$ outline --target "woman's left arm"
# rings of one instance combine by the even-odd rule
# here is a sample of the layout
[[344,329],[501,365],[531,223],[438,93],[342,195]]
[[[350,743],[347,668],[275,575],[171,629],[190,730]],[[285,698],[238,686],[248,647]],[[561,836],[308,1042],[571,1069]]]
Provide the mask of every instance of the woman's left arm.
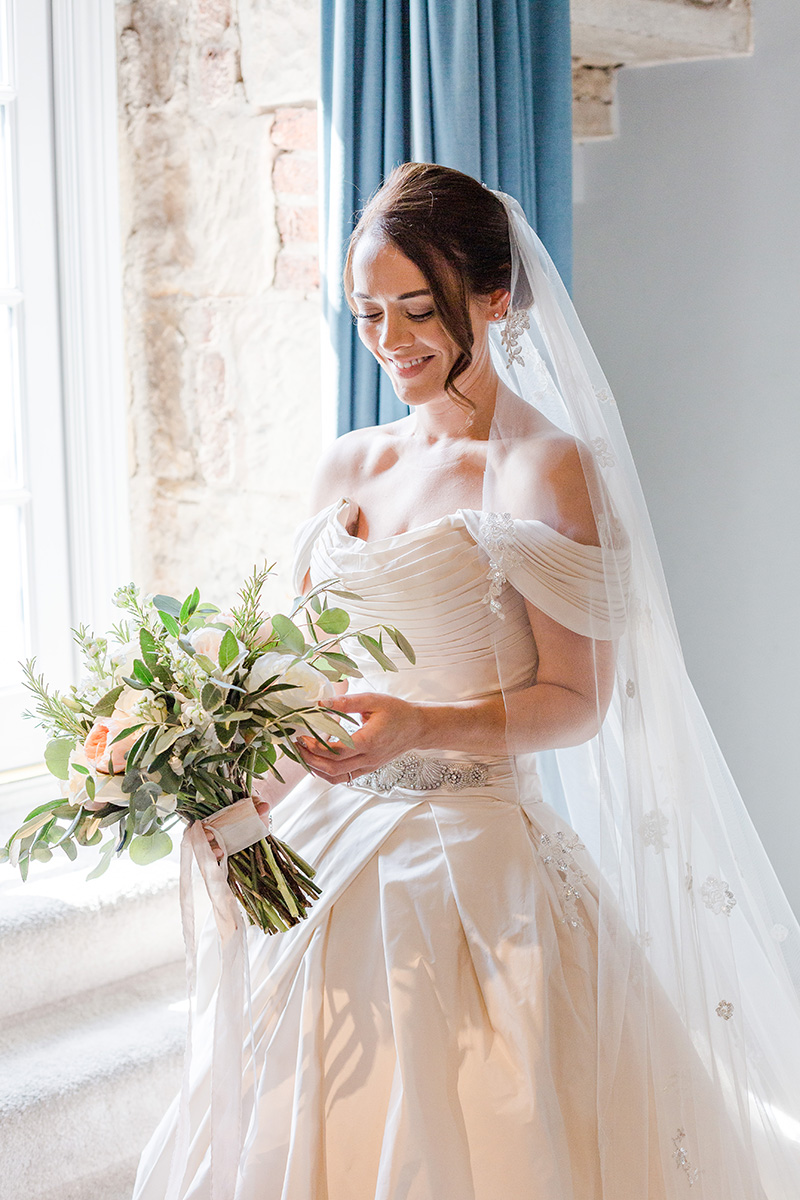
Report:
[[601,726],[613,692],[615,655],[614,642],[592,640],[570,631],[529,605],[529,616],[539,652],[539,664],[535,684],[515,692],[444,704],[407,701],[381,693],[362,693],[339,697],[330,707],[361,715],[362,725],[353,735],[354,748],[344,747],[336,754],[307,739],[302,746],[305,759],[314,772],[335,784],[368,772],[413,749],[421,752],[444,750],[491,756],[532,752],[581,744],[594,736]]

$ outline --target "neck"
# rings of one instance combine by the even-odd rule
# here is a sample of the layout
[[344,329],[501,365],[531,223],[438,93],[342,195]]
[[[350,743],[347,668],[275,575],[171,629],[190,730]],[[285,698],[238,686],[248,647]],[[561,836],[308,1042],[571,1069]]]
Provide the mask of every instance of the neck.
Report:
[[455,439],[484,440],[488,439],[500,382],[499,378],[488,360],[488,354],[484,362],[473,364],[455,381],[459,391],[470,400],[474,407],[471,411],[465,404],[457,404],[451,396],[447,394],[416,407],[413,414],[413,435],[422,437],[431,442]]

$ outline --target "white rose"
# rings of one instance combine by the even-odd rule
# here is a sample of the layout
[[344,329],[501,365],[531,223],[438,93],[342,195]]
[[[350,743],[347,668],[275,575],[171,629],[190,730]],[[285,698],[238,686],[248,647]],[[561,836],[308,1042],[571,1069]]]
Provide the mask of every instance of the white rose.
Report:
[[258,658],[251,669],[245,682],[246,691],[254,691],[261,687],[266,681],[274,676],[282,676],[286,669],[295,661],[294,656],[275,652],[267,652]]
[[294,691],[302,691],[305,703],[314,703],[331,699],[335,695],[333,684],[319,671],[307,662],[298,662],[284,674],[283,681],[292,685]]
[[334,694],[333,685],[322,673],[305,661],[296,661],[291,655],[268,652],[257,659],[247,678],[246,685],[248,691],[255,691],[273,676],[278,676],[281,683],[291,685],[292,692],[283,691],[278,694],[280,699],[291,705],[307,705],[332,698]]
[[201,627],[190,632],[188,639],[196,653],[203,655],[214,662],[218,662],[219,647],[225,634],[224,630],[208,627]]

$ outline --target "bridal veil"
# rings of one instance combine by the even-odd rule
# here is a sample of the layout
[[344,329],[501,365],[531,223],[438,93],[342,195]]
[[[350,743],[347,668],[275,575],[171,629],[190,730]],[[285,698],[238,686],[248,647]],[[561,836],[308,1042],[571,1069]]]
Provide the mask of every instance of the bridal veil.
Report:
[[[596,737],[582,745],[536,755],[545,798],[569,823],[598,866],[601,883],[598,920],[597,1039],[596,1089],[605,1195],[631,1194],[639,1172],[642,1197],[649,1195],[646,1164],[656,1138],[669,1194],[723,1200],[703,1166],[727,1152],[751,1178],[738,1181],[743,1196],[796,1200],[800,1192],[800,930],[737,791],[687,676],[647,510],[613,397],[554,266],[516,201],[497,192],[508,213],[512,252],[512,288],[507,320],[491,330],[494,364],[509,389],[577,439],[599,534],[595,594],[588,596],[581,633],[597,640],[617,640],[617,675],[612,702]],[[524,449],[531,409],[499,401],[490,436],[482,521],[497,592],[515,568],[514,521],[533,518],[508,484],[507,457]],[[569,844],[547,848],[562,877],[565,901],[577,879]],[[630,1070],[639,1071],[640,1107],[626,1107],[622,1130],[615,1096],[631,1086]],[[537,786],[522,752],[516,756],[519,791]],[[684,1057],[675,1054],[673,1023],[678,1018],[691,1045]],[[640,1050],[635,1065],[618,1048],[632,1037]],[[509,722],[509,751],[525,735]]]

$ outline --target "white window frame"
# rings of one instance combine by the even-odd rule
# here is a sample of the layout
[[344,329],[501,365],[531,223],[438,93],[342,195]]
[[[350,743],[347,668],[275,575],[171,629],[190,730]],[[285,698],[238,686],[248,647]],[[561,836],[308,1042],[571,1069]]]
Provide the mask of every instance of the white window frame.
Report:
[[[114,620],[111,597],[116,587],[130,578],[130,529],[128,496],[127,408],[122,329],[122,283],[119,205],[115,5],[107,0],[15,0],[25,11],[16,31],[19,38],[30,21],[52,22],[52,103],[58,273],[58,311],[52,324],[52,356],[27,353],[31,370],[50,368],[54,378],[37,380],[37,394],[61,394],[61,421],[34,431],[37,438],[63,435],[63,465],[66,501],[64,542],[68,550],[68,570],[50,566],[41,557],[34,577],[38,603],[49,592],[60,599],[51,612],[45,603],[39,625],[54,621],[60,628],[82,622],[102,632]],[[48,778],[40,765],[0,774],[0,808],[14,807],[21,780],[39,775],[42,794],[47,794]],[[70,662],[41,662],[49,676],[65,672],[73,679],[78,666],[73,655]],[[40,83],[35,102],[50,105],[49,88]],[[29,782],[25,788],[32,805],[37,800]],[[28,466],[35,477],[35,454]],[[34,563],[38,547],[34,536]],[[33,640],[41,644],[36,628]]]

